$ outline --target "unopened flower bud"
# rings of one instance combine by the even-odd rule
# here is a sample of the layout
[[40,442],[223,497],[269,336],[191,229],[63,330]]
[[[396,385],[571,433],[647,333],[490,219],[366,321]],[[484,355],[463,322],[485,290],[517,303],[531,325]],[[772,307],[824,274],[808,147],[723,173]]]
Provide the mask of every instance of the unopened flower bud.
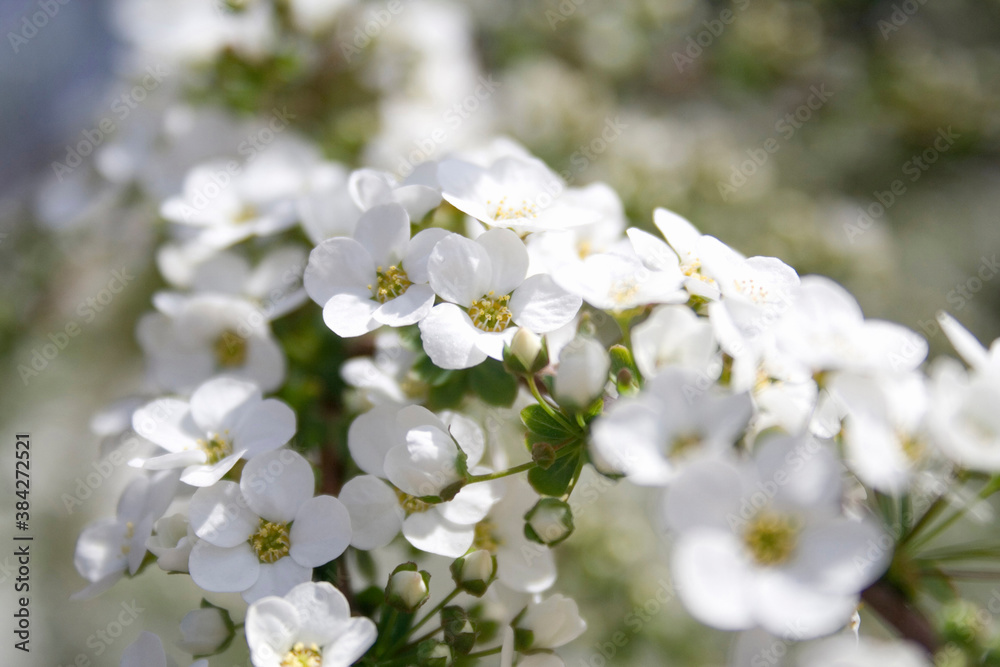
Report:
[[184,651],[196,656],[202,656],[215,654],[232,640],[234,633],[234,626],[226,611],[211,605],[190,612],[184,616],[180,623],[181,640],[178,645]]
[[469,653],[475,644],[478,634],[476,627],[466,611],[458,606],[447,606],[442,611],[441,615],[445,638],[445,642],[452,648],[454,653],[461,655],[465,655]]
[[478,597],[483,595],[489,586],[496,572],[496,560],[488,551],[481,549],[455,560],[451,566],[452,577],[458,587],[467,592]]
[[385,594],[386,602],[393,607],[406,613],[412,613],[425,603],[429,597],[429,585],[430,575],[424,571],[418,571],[416,564],[411,562],[403,564],[397,567],[390,576]]
[[509,345],[505,345],[503,353],[503,359],[505,367],[510,373],[533,375],[548,365],[548,355],[546,346],[542,338],[522,326],[516,332]]
[[451,648],[446,644],[432,640],[428,640],[419,644],[417,657],[419,667],[447,667],[452,664],[453,656]]
[[584,410],[601,396],[608,381],[611,364],[610,356],[602,344],[590,337],[578,336],[560,352],[558,371],[554,381],[554,396],[561,405],[573,409]]
[[524,529],[526,537],[536,542],[550,546],[557,544],[569,537],[574,528],[572,510],[567,503],[555,498],[541,498],[525,516],[526,524]]

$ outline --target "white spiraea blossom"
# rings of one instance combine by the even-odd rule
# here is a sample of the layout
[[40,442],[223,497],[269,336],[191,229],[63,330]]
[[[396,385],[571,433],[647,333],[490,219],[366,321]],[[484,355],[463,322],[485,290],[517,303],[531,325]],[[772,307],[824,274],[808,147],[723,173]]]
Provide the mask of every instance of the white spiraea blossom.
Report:
[[206,590],[216,592],[240,592],[248,603],[270,595],[283,595],[293,587],[310,579],[313,569],[338,557],[350,545],[351,523],[348,512],[338,499],[326,495],[314,496],[315,478],[311,467],[302,456],[286,448],[258,455],[245,465],[239,483],[224,481],[197,491],[191,499],[189,510],[190,521],[199,539],[190,554],[190,572],[195,583]]
[[133,425],[137,433],[165,449],[169,453],[146,459],[132,459],[131,465],[151,470],[158,470],[182,468],[181,481],[193,486],[206,487],[216,483],[232,469],[240,459],[248,460],[260,454],[274,450],[288,442],[296,432],[296,416],[289,406],[277,399],[264,399],[257,385],[223,376],[206,382],[194,391],[189,401],[175,398],[156,399],[133,414]]
[[84,528],[77,541],[74,562],[75,568],[91,585],[73,595],[73,599],[87,599],[98,595],[112,586],[127,572],[132,576],[138,571],[146,553],[146,542],[152,531],[154,523],[163,515],[174,498],[178,484],[178,474],[172,471],[163,471],[150,476],[138,477],[127,485],[119,499],[115,517],[97,520]]
[[880,546],[881,530],[872,521],[843,518],[841,511],[842,490],[839,466],[827,447],[812,439],[784,436],[772,439],[759,446],[752,462],[739,462],[727,457],[699,461],[689,465],[669,487],[665,500],[666,523],[677,533],[671,564],[682,602],[697,620],[721,629],[740,630],[761,627],[774,634],[798,640],[826,635],[847,624],[856,608],[860,592],[883,573],[892,555],[891,547]]
[[325,667],[347,667],[355,663],[374,643],[377,637],[376,626],[369,618],[352,617],[350,607],[344,595],[328,582],[305,582],[294,587],[282,596],[268,596],[253,603],[247,613],[245,629],[253,667],[281,667],[285,665],[313,665]]
[[398,327],[415,324],[426,317],[434,303],[435,294],[428,282],[428,257],[436,242],[448,234],[444,230],[433,228],[422,231],[411,239],[409,216],[400,204],[388,203],[376,206],[363,213],[357,224],[353,238],[336,237],[325,241],[312,251],[304,278],[306,290],[315,302],[323,307],[324,321],[337,335],[344,337],[360,336],[383,325]]
[[420,497],[435,496],[463,479],[459,472],[461,464],[474,471],[484,452],[484,439],[481,429],[465,416],[446,413],[443,420],[421,406],[400,407],[389,405],[374,408],[354,420],[348,434],[348,445],[354,459],[366,474],[352,479],[343,486],[340,497],[350,513],[355,527],[352,545],[363,550],[384,547],[401,531],[410,544],[423,551],[453,558],[463,555],[474,543],[477,523],[484,519],[499,496],[496,484],[489,482],[466,485],[445,502],[428,503]]
[[138,323],[137,339],[146,357],[151,381],[166,390],[182,393],[191,392],[201,383],[216,375],[226,375],[257,383],[264,391],[274,391],[284,381],[286,366],[284,354],[272,335],[266,313],[250,302],[240,298],[218,294],[200,294],[182,299],[162,299],[156,302],[158,312],[145,314]]
[[437,242],[430,254],[428,265],[430,286],[445,302],[435,306],[420,324],[421,336],[425,350],[435,364],[446,369],[468,368],[479,364],[487,358],[502,359],[504,344],[508,344],[520,325],[538,334],[554,331],[571,321],[580,308],[581,300],[555,284],[549,276],[544,274],[527,277],[528,255],[523,242],[509,229],[493,229],[472,240],[453,233]]
[[751,416],[753,403],[747,393],[729,395],[718,390],[709,376],[673,366],[646,383],[645,391],[637,395],[620,399],[594,423],[591,451],[596,465],[603,470],[626,475],[634,484],[659,486],[667,484],[683,466],[701,457],[718,455],[731,448],[737,441]]

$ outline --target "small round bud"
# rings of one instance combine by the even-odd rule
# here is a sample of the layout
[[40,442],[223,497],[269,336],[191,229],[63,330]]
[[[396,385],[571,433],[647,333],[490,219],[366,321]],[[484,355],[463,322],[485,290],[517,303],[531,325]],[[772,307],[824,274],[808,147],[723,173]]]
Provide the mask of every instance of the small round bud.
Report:
[[555,498],[541,498],[525,516],[526,523],[524,531],[528,539],[550,546],[557,544],[570,536],[574,529],[572,510],[567,503]]
[[419,667],[447,667],[452,664],[453,660],[452,650],[447,644],[433,640],[428,640],[421,643],[418,647],[417,659]]
[[453,579],[458,587],[464,591],[478,597],[483,595],[489,586],[496,573],[496,561],[494,556],[484,549],[480,549],[457,559],[451,565],[451,571]]
[[553,390],[556,399],[560,405],[577,410],[584,410],[603,394],[605,386],[608,382],[611,365],[611,359],[605,347],[594,338],[578,336],[560,351],[558,371],[555,377]]
[[425,603],[429,597],[429,585],[430,575],[424,571],[418,571],[415,563],[406,563],[397,567],[390,576],[385,593],[386,602],[393,607],[406,613],[412,613]]
[[231,641],[234,635],[234,626],[227,611],[216,607],[207,606],[192,611],[185,615],[180,624],[181,641],[177,645],[184,651],[196,656],[202,656],[215,654],[225,645]]
[[509,345],[505,345],[503,353],[503,359],[506,369],[513,374],[522,374],[533,375],[548,365],[548,353],[543,339],[524,327],[520,327],[516,332]]

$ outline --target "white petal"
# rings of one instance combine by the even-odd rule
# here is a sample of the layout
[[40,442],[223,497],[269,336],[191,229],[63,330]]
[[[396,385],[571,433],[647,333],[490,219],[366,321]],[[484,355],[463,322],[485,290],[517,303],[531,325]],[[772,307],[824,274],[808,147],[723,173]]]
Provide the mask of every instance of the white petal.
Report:
[[189,522],[196,535],[216,546],[230,548],[246,541],[259,526],[259,517],[247,507],[238,484],[234,482],[224,481],[212,486],[198,489],[192,496],[189,507]]
[[160,638],[152,632],[143,631],[138,638],[124,650],[119,667],[167,667],[167,658]]
[[181,399],[165,398],[156,400],[135,411],[132,418],[133,427],[139,435],[172,452],[181,451],[196,446],[195,440],[202,435],[191,415],[189,404]]
[[354,237],[369,253],[376,267],[387,268],[391,265],[398,265],[402,258],[410,238],[410,222],[406,211],[398,204],[391,203],[373,207],[365,212],[358,221]]
[[551,332],[569,323],[576,315],[582,304],[582,300],[579,296],[571,294],[555,284],[548,275],[538,274],[527,279],[514,291],[509,304],[515,323],[539,334]]
[[349,480],[342,488],[338,497],[349,513],[352,527],[351,545],[358,549],[367,550],[376,549],[386,546],[399,532],[405,515],[394,490],[381,480],[372,475],[362,475]]
[[315,479],[311,466],[302,456],[289,449],[280,449],[256,456],[247,463],[242,472],[240,483],[240,487],[249,507],[261,517],[273,522],[288,523],[294,519],[299,507],[314,495]]
[[342,554],[351,543],[351,520],[348,511],[338,499],[327,495],[321,495],[306,501],[300,508],[290,529],[290,556],[299,563],[310,568],[317,567],[330,561]]
[[245,458],[251,458],[265,452],[273,450],[289,442],[296,430],[296,417],[294,411],[285,403],[276,399],[266,399],[252,406],[252,409],[243,410],[239,422],[232,427],[233,449],[246,450]]
[[457,470],[458,447],[450,435],[433,426],[423,426],[410,429],[407,433],[405,444],[396,446],[388,452],[385,461],[385,470],[387,478],[398,488],[404,492],[417,497],[438,495],[443,489],[460,479]]
[[353,459],[360,469],[369,474],[385,478],[384,463],[386,453],[395,446],[405,442],[405,430],[398,425],[396,418],[398,406],[378,406],[354,419],[349,428],[348,435],[348,447]]
[[478,237],[475,242],[482,245],[486,250],[489,257],[492,270],[492,276],[488,291],[494,291],[497,296],[509,294],[523,282],[527,273],[529,259],[527,251],[521,239],[512,231],[508,229],[491,229]]
[[233,468],[245,452],[238,450],[213,464],[191,466],[185,469],[179,478],[188,485],[199,487],[206,487],[214,485],[220,480]]
[[467,307],[476,299],[482,298],[491,288],[493,271],[488,252],[483,245],[457,234],[451,234],[438,242],[431,253],[428,261],[429,281],[435,292],[445,300]]
[[345,596],[329,582],[305,582],[294,587],[284,596],[284,600],[290,603],[299,612],[299,629],[296,635],[296,640],[308,644],[315,643],[321,647],[338,636],[341,626],[350,618],[351,612],[349,604]]
[[753,582],[750,566],[741,555],[741,548],[736,537],[723,531],[715,530],[697,530],[687,532],[680,536],[675,547],[672,561],[673,579],[679,583],[678,592],[688,611],[697,619],[716,628],[726,630],[737,630],[748,629],[754,625],[753,608],[750,596],[750,587]]
[[940,312],[937,316],[937,320],[946,336],[961,358],[972,368],[982,368],[989,362],[989,355],[986,349],[970,332],[948,313]]
[[500,489],[490,482],[481,482],[464,486],[451,501],[439,504],[435,508],[444,518],[453,523],[461,525],[469,525],[477,523],[486,517],[492,507],[501,498]]
[[444,303],[434,307],[428,315],[419,324],[424,349],[435,365],[447,369],[457,369],[468,368],[477,365],[486,359],[487,355],[477,347],[477,341],[482,332],[473,325],[471,320],[465,312],[454,304]]
[[832,633],[846,625],[857,607],[858,595],[846,593],[822,593],[801,582],[784,570],[773,568],[759,571],[755,586],[756,614],[759,624],[774,634],[801,640],[814,638]]
[[403,536],[416,548],[426,552],[452,558],[456,558],[463,555],[471,547],[474,537],[474,526],[469,525],[461,526],[449,522],[436,512],[429,511],[412,515],[403,522]]
[[310,580],[312,573],[312,569],[297,563],[292,557],[285,557],[273,563],[260,563],[259,574],[254,584],[242,592],[242,596],[246,602],[251,603],[268,596],[283,596],[295,587]]
[[363,210],[367,210],[380,204],[384,204],[390,201],[389,196],[392,191],[397,185],[395,179],[387,173],[373,169],[363,168],[352,172],[348,180],[348,189],[352,198],[357,206]]
[[867,521],[854,521],[839,518],[808,527],[800,536],[794,559],[788,566],[789,571],[800,581],[808,582],[819,590],[841,595],[858,593],[878,578],[886,569],[893,553],[894,543],[891,537]]
[[204,463],[207,459],[205,452],[199,449],[192,449],[188,450],[166,454],[145,459],[133,459],[128,463],[134,467],[140,467],[147,470],[163,470],[183,468]]
[[234,413],[243,406],[249,404],[253,406],[262,400],[261,390],[253,383],[225,377],[208,380],[194,391],[191,397],[191,416],[204,433],[220,433],[234,425]]
[[254,665],[278,665],[281,660],[299,638],[300,616],[295,605],[278,596],[256,601],[247,611],[245,623],[246,639]]
[[417,284],[409,287],[404,294],[383,304],[373,311],[372,316],[375,322],[394,327],[399,327],[414,324],[426,317],[434,304],[435,296],[433,289],[428,285]]
[[347,338],[359,336],[378,328],[379,322],[372,317],[380,304],[372,299],[370,290],[366,288],[358,288],[348,291],[343,291],[331,297],[325,304],[323,309],[324,323],[339,336]]
[[421,231],[412,237],[407,247],[403,262],[403,266],[409,279],[414,283],[429,283],[428,261],[436,243],[450,234],[447,231],[436,227],[432,227]]
[[342,627],[342,634],[331,643],[323,646],[323,665],[331,667],[347,667],[356,663],[359,658],[364,655],[377,639],[377,628],[369,618],[359,617],[349,619]]
[[345,290],[364,288],[376,279],[376,265],[367,250],[358,242],[353,239],[337,237],[323,242],[312,251],[303,278],[304,285],[310,297],[318,304],[323,305],[336,293]]
[[204,590],[214,592],[241,592],[252,586],[258,577],[261,563],[249,544],[245,542],[233,548],[217,547],[201,539],[194,546],[191,553],[189,564],[191,576],[195,583]]

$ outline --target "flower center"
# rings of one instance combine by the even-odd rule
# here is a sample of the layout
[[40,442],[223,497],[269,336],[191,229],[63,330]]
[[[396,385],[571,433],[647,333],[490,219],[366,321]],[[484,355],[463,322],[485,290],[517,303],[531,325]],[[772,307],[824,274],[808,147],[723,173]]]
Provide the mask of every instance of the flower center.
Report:
[[431,509],[432,505],[423,501],[416,497],[405,493],[397,489],[396,494],[399,500],[400,505],[408,515],[425,512]]
[[494,554],[503,542],[495,532],[496,526],[494,523],[488,520],[483,520],[476,524],[474,530],[474,536],[473,549],[483,549]]
[[214,464],[232,453],[232,446],[230,442],[221,436],[217,435],[213,435],[209,440],[198,439],[197,444],[207,455],[207,464]]
[[899,439],[903,452],[911,463],[916,463],[921,461],[925,453],[926,448],[923,442],[913,436],[900,433]]
[[512,314],[507,305],[510,299],[510,295],[495,297],[492,290],[480,299],[474,300],[468,310],[468,314],[477,328],[487,332],[499,332],[506,329],[512,318]]
[[126,530],[123,539],[121,550],[122,555],[127,556],[131,550],[131,540],[134,536],[135,532],[135,524],[130,521],[126,523]]
[[321,667],[322,663],[322,657],[319,647],[314,643],[307,646],[300,642],[295,644],[292,648],[283,658],[280,667]]
[[700,435],[693,433],[681,434],[674,438],[670,445],[670,455],[674,457],[681,457],[687,454],[701,444],[702,439]]
[[247,355],[247,343],[246,339],[233,330],[227,329],[216,339],[213,345],[213,351],[217,365],[223,368],[231,368],[241,366],[245,363]]
[[399,266],[393,265],[384,270],[382,266],[377,267],[377,290],[373,285],[369,284],[368,289],[372,290],[374,298],[380,303],[384,303],[400,296],[405,293],[408,288],[412,283],[409,279],[405,271]]
[[233,218],[233,223],[239,225],[250,221],[258,217],[258,211],[252,204],[244,204]]
[[249,541],[260,562],[271,564],[288,555],[290,547],[288,524],[270,522],[261,518],[258,530],[250,536]]
[[507,203],[507,196],[500,198],[500,201],[495,204],[490,200],[486,202],[488,211],[494,220],[506,220],[524,218],[533,218],[537,217],[538,211],[538,206],[523,199],[519,207]]
[[639,292],[639,287],[634,279],[629,279],[616,282],[611,286],[611,296],[617,304],[622,305],[630,303]]
[[791,517],[770,513],[761,513],[750,521],[743,536],[744,543],[757,565],[768,566],[778,565],[786,562],[791,556],[796,546],[799,529]]

